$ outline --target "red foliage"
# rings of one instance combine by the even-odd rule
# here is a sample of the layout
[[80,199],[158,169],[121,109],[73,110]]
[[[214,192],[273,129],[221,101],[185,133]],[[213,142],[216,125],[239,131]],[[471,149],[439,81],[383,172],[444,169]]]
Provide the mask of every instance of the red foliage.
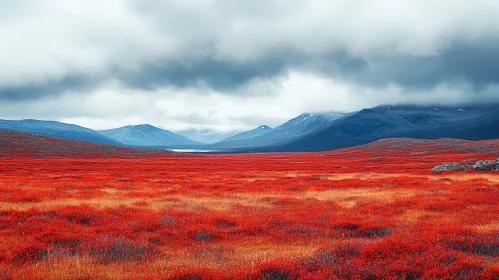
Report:
[[165,155],[174,154],[168,151],[158,150],[129,148],[118,146],[95,143],[96,142],[84,141],[70,140],[27,133],[21,133],[8,130],[0,129],[0,158],[13,156],[18,157],[51,157],[55,156],[64,157],[96,157],[121,156],[133,157],[144,156]]
[[170,153],[124,148],[7,132],[0,134],[0,224],[0,276],[6,278],[58,278],[56,272],[79,261],[75,274],[67,274],[65,278],[226,279],[412,279],[424,278],[497,279],[499,275],[499,179],[498,173],[431,173],[432,167],[443,162],[498,158],[498,141],[471,142],[452,140],[427,141],[406,139],[383,140],[361,147],[322,153],[275,153],[267,154],[175,156]]

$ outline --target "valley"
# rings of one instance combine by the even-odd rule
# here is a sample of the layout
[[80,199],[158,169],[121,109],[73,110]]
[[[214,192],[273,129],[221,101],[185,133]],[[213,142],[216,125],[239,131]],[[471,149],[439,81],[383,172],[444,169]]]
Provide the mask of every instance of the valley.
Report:
[[0,1],[0,280],[398,280],[499,280],[499,27],[499,1],[450,1],[252,0],[152,1],[128,0],[96,1],[89,0]]
[[53,121],[25,120],[18,121],[0,120],[0,128],[15,131],[75,140],[82,140],[133,148],[149,148],[181,150],[205,150],[229,153],[264,152],[291,152],[326,151],[356,146],[387,138],[411,138],[432,140],[442,138],[452,138],[468,140],[499,139],[499,130],[495,129],[499,123],[499,103],[486,104],[458,105],[449,106],[435,105],[381,105],[352,112],[342,113],[333,112],[311,113],[304,113],[272,128],[267,125],[260,125],[253,129],[241,132],[221,132],[213,130],[198,131],[194,130],[187,130],[175,132],[148,124],[132,125],[105,130],[94,130],[76,125]]

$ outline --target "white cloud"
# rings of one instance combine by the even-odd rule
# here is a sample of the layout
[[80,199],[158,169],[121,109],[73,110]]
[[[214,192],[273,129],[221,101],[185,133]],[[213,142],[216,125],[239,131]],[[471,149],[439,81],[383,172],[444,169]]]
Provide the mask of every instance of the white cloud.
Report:
[[[275,126],[302,112],[333,111],[351,111],[383,103],[410,102],[452,102],[497,98],[497,82],[486,81],[484,87],[476,88],[465,80],[459,83],[437,80],[430,87],[410,89],[400,83],[381,83],[375,86],[343,74],[341,69],[333,73],[309,70],[307,58],[320,59],[322,54],[338,51],[365,59],[367,69],[376,69],[371,58],[381,54],[382,59],[390,60],[391,55],[438,56],[458,43],[469,41],[479,42],[499,36],[499,3],[484,0],[470,1],[431,0],[413,1],[382,0],[378,1],[356,0],[327,1],[317,0],[290,1],[286,0],[255,1],[211,0],[202,1],[116,0],[102,1],[22,0],[13,2],[0,0],[0,90],[17,86],[35,86],[52,81],[75,75],[100,81],[94,87],[79,89],[69,88],[61,92],[30,98],[0,100],[0,114],[5,118],[35,118],[64,120],[100,129],[135,123],[148,123],[175,130],[191,127],[224,130],[252,128],[262,124]],[[254,63],[250,71],[240,71],[249,78],[234,76],[236,86],[228,94],[201,82],[181,87],[167,84],[153,85],[147,91],[134,88],[118,77],[123,71],[140,70],[143,66],[176,61],[188,69],[197,67],[193,60],[206,58],[236,64],[244,70],[245,66]],[[265,61],[283,55],[283,65],[265,68]],[[223,72],[213,74],[216,79],[226,79]],[[300,58],[286,58],[287,54],[300,53]],[[388,75],[398,72],[390,70],[378,75]],[[209,67],[200,71],[217,72]],[[196,75],[198,69],[189,69]],[[350,75],[356,77],[355,68]]]

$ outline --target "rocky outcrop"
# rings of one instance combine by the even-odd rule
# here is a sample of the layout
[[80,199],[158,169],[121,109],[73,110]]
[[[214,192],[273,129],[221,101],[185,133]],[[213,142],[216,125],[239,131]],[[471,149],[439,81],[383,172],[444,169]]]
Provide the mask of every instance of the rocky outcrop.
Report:
[[470,170],[472,169],[472,165],[468,165],[462,164],[455,162],[451,162],[435,166],[432,170],[433,172],[452,171],[465,171]]
[[499,159],[497,160],[481,160],[476,162],[472,168],[473,170],[478,171],[489,171],[498,170],[499,172]]
[[476,171],[487,172],[496,170],[499,171],[499,159],[497,160],[480,160],[473,164],[463,164],[455,162],[450,162],[440,165],[435,166],[432,170],[433,172],[454,171],[466,171],[471,170]]

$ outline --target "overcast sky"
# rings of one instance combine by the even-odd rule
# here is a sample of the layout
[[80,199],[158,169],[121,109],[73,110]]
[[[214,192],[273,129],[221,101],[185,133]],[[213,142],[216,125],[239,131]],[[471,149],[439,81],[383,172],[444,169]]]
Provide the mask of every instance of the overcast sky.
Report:
[[384,103],[410,102],[427,103],[448,103],[499,100],[499,1],[481,0],[409,0],[343,0],[105,0],[15,0],[0,0],[0,118],[13,119],[31,118],[57,120],[81,125],[96,129],[104,129],[130,124],[149,123],[166,129],[209,128],[219,130],[249,129],[264,124],[275,126],[303,112],[351,111]]

